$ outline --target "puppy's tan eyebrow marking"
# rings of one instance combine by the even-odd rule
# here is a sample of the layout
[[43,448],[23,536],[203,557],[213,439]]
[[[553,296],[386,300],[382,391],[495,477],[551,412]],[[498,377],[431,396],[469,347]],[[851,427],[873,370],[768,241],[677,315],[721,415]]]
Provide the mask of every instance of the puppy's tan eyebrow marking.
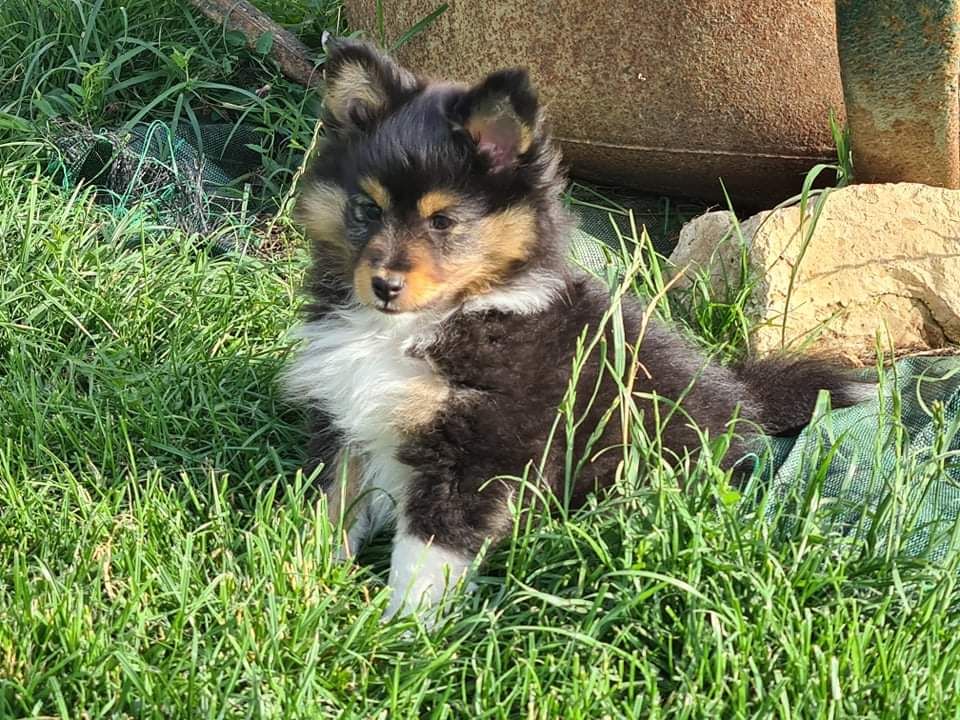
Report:
[[367,177],[360,180],[358,184],[363,191],[383,210],[389,209],[391,202],[390,195],[384,185],[374,178]]
[[461,198],[453,192],[442,191],[432,191],[425,194],[418,200],[418,213],[423,218],[428,218],[436,213],[453,207],[461,203]]

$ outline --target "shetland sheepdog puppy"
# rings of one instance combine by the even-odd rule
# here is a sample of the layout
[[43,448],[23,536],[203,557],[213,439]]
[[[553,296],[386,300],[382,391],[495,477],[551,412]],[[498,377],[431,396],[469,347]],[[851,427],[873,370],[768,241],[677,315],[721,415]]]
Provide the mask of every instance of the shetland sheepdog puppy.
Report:
[[[344,522],[343,555],[350,555],[385,524],[395,523],[389,582],[392,592],[386,616],[435,605],[448,587],[465,577],[482,547],[510,535],[518,484],[504,478],[518,477],[531,462],[537,464],[536,483],[576,505],[612,484],[621,454],[597,449],[622,445],[623,429],[616,413],[604,415],[617,396],[618,378],[611,377],[611,364],[597,351],[579,369],[576,412],[585,419],[572,451],[581,458],[595,428],[602,428],[576,478],[565,472],[563,442],[547,443],[570,379],[578,343],[586,328],[599,328],[611,302],[606,284],[572,267],[567,258],[571,221],[560,200],[564,182],[558,149],[547,134],[537,96],[524,69],[503,69],[470,86],[421,79],[366,43],[331,39],[327,45],[324,138],[298,201],[298,215],[311,241],[313,262],[305,287],[310,299],[300,334],[303,340],[284,376],[290,395],[308,405],[311,416],[310,469],[318,470],[333,523]],[[835,407],[861,400],[869,389],[839,371],[812,359],[784,358],[750,361],[730,368],[711,362],[672,329],[644,318],[644,307],[631,296],[618,308],[628,339],[640,337],[632,390],[648,430],[659,433],[663,450],[678,457],[703,445],[698,428],[713,437],[727,433],[733,417],[739,424],[727,456],[735,463],[760,433],[783,434],[808,422],[820,389],[829,390]],[[664,426],[653,399],[682,406]]]

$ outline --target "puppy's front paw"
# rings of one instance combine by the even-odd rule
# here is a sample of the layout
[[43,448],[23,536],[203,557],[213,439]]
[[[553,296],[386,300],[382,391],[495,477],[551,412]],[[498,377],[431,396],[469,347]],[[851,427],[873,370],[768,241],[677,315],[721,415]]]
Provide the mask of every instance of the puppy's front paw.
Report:
[[436,622],[437,607],[447,591],[456,587],[465,577],[470,569],[473,558],[453,550],[441,547],[431,542],[425,542],[412,535],[398,533],[393,548],[389,581],[391,597],[382,619],[386,621],[397,615],[405,616],[416,612],[428,626]]

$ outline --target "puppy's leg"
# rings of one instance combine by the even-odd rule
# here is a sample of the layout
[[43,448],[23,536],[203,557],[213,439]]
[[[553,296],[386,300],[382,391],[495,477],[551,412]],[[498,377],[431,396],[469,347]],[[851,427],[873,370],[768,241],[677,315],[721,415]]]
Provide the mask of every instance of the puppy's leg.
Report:
[[333,465],[333,470],[326,480],[324,491],[327,501],[327,513],[331,526],[339,531],[339,545],[336,551],[337,559],[342,560],[355,556],[368,537],[371,530],[369,516],[367,509],[368,498],[360,492],[362,479],[361,459],[347,447],[340,450]]
[[304,475],[314,477],[319,469],[318,483],[326,499],[328,518],[337,535],[336,558],[342,560],[354,556],[371,531],[371,525],[366,507],[367,499],[361,491],[363,470],[362,456],[347,444],[342,434],[336,430],[329,416],[320,409],[313,406],[309,411],[308,418],[310,433],[307,448],[307,461],[304,468]]
[[391,560],[389,583],[392,593],[384,618],[389,618],[398,613],[407,614],[417,611],[425,612],[427,621],[432,621],[434,609],[446,592],[466,580],[486,540],[496,542],[506,534],[512,523],[506,500],[510,492],[504,484],[493,481],[481,491],[461,492],[464,486],[437,478],[420,477],[414,481],[411,493],[399,515]]
[[384,613],[384,619],[390,619],[399,612],[405,615],[420,609],[430,612],[441,600],[445,592],[451,590],[465,579],[475,559],[475,555],[464,549],[444,547],[431,538],[425,540],[412,533],[398,529],[394,541],[388,585],[391,589],[390,601]]

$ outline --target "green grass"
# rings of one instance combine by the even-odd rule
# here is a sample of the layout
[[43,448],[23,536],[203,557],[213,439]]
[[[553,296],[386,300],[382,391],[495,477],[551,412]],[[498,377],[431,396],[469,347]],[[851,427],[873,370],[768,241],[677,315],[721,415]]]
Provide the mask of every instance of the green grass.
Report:
[[[106,127],[123,134],[138,123],[160,120],[182,128],[186,136],[200,135],[205,125],[222,124],[253,135],[248,144],[259,160],[256,174],[239,180],[252,184],[257,203],[267,211],[274,210],[312,136],[320,98],[284,78],[270,59],[245,49],[241,40],[209,24],[185,2],[174,0],[119,2],[115,0],[1,0],[0,21],[6,30],[0,44],[0,142],[7,141],[0,151],[0,162],[33,151],[33,143],[65,134],[55,123],[66,118],[98,130]],[[322,59],[318,38],[324,26],[335,30],[340,22],[337,2],[276,3],[266,1],[260,4],[292,24]]]
[[[313,718],[891,717],[957,715],[960,653],[955,555],[936,565],[838,537],[813,511],[814,498],[789,516],[767,514],[770,501],[757,486],[735,494],[710,456],[675,469],[658,462],[640,479],[638,462],[657,458],[640,436],[625,453],[623,493],[572,516],[557,510],[490,556],[476,591],[430,633],[411,619],[381,625],[388,545],[379,541],[354,564],[336,564],[324,506],[298,473],[304,439],[299,412],[280,401],[276,380],[288,349],[306,255],[281,206],[312,131],[311,99],[279,77],[268,61],[233,46],[179,4],[167,0],[0,2],[0,21],[20,31],[0,39],[0,402],[0,717]],[[158,223],[149,205],[124,213],[51,175],[46,106],[119,127],[157,99],[151,115],[168,120],[180,113],[254,123],[265,135],[283,129],[284,139],[260,148],[276,165],[255,182],[265,208],[282,209],[277,226],[287,253],[213,253],[215,238],[194,236]],[[742,347],[743,300],[713,297],[704,285],[667,311],[721,355]],[[273,10],[307,37],[336,20],[335,8],[278,4]],[[665,282],[646,251],[636,285],[654,294]],[[177,47],[196,63],[189,81],[173,70]],[[247,91],[269,81],[274,90],[255,101]],[[264,229],[231,217],[254,240]]]

